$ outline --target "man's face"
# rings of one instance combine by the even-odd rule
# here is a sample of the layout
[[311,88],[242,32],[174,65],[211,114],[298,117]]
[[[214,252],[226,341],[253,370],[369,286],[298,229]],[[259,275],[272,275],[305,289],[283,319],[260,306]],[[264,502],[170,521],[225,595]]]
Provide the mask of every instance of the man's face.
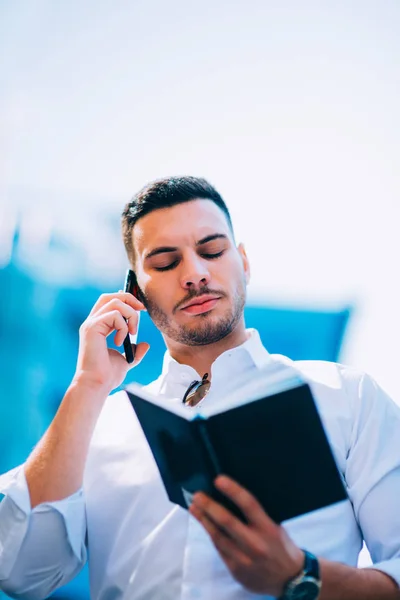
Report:
[[153,321],[164,337],[189,346],[203,345],[217,342],[233,331],[242,320],[246,294],[246,287],[249,277],[249,266],[243,247],[236,248],[229,225],[223,212],[216,204],[208,200],[198,199],[168,208],[158,209],[139,219],[132,231],[137,280],[143,295],[143,301]]

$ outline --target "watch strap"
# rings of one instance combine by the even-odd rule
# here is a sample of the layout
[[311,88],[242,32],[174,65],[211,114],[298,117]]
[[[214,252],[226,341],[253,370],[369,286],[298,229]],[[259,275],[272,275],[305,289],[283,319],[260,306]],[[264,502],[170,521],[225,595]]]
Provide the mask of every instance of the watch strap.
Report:
[[303,569],[305,574],[314,578],[318,581],[320,578],[320,572],[319,563],[316,557],[311,553],[304,549],[302,549],[305,556],[305,560]]
[[[306,599],[306,597],[315,600],[319,597],[319,591],[321,586],[319,562],[317,558],[311,553],[304,549],[302,549],[304,556],[304,564],[301,572],[287,583],[283,594],[278,600],[294,600],[300,596],[296,593],[297,589],[301,595],[301,598]],[[314,591],[310,591],[310,595],[305,596],[303,590],[301,593],[299,588],[303,586],[306,582],[310,585],[311,581],[314,587]]]

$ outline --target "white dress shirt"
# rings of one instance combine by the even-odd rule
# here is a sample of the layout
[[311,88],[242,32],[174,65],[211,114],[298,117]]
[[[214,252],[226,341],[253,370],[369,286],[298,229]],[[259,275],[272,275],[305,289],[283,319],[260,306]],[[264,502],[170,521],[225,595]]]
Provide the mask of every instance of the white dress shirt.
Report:
[[[88,556],[92,600],[192,600],[196,599],[247,600],[261,597],[247,591],[233,578],[200,524],[185,510],[169,501],[152,454],[125,392],[118,392],[107,399],[94,432],[85,470],[83,489],[65,500],[40,505],[31,510],[24,470],[20,467],[0,477],[0,491],[6,495],[0,506],[0,586],[5,592],[29,599],[44,598],[57,587],[64,584],[81,569]],[[278,355],[269,355],[262,345],[257,332],[252,330],[248,340],[242,345],[220,355],[212,366],[211,389],[204,402],[212,402],[213,397],[221,398],[231,374],[256,377],[259,370],[272,360],[292,365],[311,386],[350,500],[286,521],[283,525],[296,544],[320,557],[356,566],[363,539],[369,549],[374,567],[388,573],[400,584],[400,410],[369,376],[344,366],[320,361],[293,361]],[[201,377],[191,367],[177,363],[166,353],[161,376],[147,387],[152,391],[179,402],[191,381]]]

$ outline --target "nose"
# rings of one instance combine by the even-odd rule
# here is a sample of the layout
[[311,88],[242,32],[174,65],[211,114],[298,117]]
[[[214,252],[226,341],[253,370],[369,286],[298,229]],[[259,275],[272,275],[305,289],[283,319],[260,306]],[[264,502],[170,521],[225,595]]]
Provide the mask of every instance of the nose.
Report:
[[196,255],[195,257],[185,260],[183,266],[181,278],[181,285],[185,290],[201,289],[209,284],[211,278],[207,267],[207,263]]

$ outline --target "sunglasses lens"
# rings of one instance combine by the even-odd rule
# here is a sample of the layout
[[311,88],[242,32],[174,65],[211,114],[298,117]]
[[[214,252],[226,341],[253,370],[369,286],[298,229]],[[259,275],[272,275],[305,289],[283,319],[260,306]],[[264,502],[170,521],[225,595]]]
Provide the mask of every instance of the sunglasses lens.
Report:
[[196,406],[207,394],[210,388],[211,383],[208,381],[203,382],[199,381],[197,385],[193,387],[193,388],[185,398],[185,404],[192,407]]

